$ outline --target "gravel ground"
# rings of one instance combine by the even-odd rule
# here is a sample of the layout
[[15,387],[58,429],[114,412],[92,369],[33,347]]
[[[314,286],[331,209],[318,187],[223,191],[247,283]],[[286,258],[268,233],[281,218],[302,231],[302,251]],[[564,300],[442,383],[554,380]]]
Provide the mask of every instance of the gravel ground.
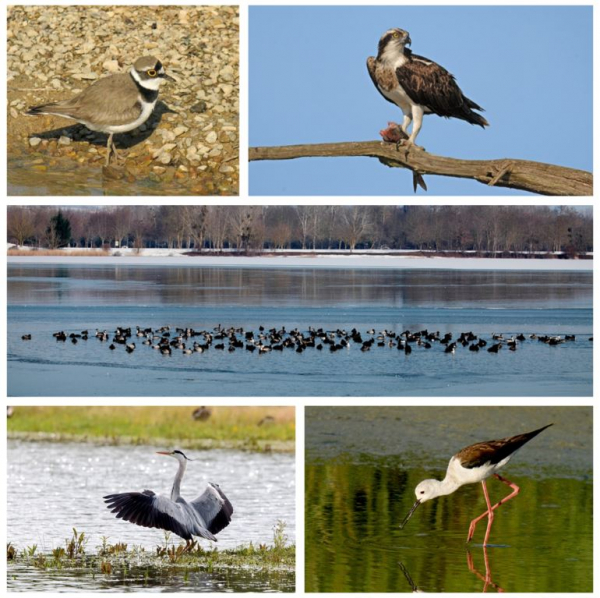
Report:
[[149,121],[130,133],[114,136],[120,155],[126,157],[125,167],[105,169],[104,176],[111,178],[122,178],[133,183],[137,180],[167,185],[171,189],[179,182],[182,194],[238,195],[239,171],[239,19],[237,6],[212,6],[194,7],[10,6],[8,10],[7,52],[8,98],[8,160],[25,159],[37,175],[65,161],[102,168],[106,153],[106,135],[92,132],[71,120],[53,116],[30,117],[25,114],[29,106],[70,98],[100,78],[115,73],[126,72],[137,57],[153,54],[163,62],[166,72],[177,80],[161,85],[158,103]]

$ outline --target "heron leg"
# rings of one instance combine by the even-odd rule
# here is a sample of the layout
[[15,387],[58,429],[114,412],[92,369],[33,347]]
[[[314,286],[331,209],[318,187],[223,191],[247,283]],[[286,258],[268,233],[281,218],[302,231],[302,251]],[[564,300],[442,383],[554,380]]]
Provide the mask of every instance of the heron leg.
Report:
[[484,541],[484,546],[487,546],[490,533],[494,517],[493,511],[506,502],[515,497],[520,492],[520,488],[515,484],[497,474],[493,474],[497,479],[509,486],[513,489],[513,492],[502,499],[492,507],[486,485],[485,480],[482,481],[482,486],[488,509],[478,517],[471,521],[468,536],[467,542],[472,540],[477,523],[486,516],[488,517],[488,524]]

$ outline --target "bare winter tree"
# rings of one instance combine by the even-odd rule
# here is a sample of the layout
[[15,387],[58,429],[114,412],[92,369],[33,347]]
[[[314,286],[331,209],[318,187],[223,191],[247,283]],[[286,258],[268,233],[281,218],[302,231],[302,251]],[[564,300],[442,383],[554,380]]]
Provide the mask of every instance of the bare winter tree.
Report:
[[311,214],[310,210],[311,206],[304,206],[296,206],[296,213],[300,227],[302,238],[302,249],[306,249],[307,245],[307,238],[308,238],[311,221]]
[[132,212],[130,206],[123,206],[115,208],[113,219],[113,227],[114,225],[113,234],[116,245],[123,246],[123,239],[127,239],[131,231],[132,223]]
[[342,214],[342,234],[345,242],[349,247],[351,251],[354,251],[358,242],[362,240],[365,235],[369,232],[372,225],[370,211],[368,206],[352,206]]
[[[241,250],[259,251],[268,246],[322,249],[327,248],[379,248],[465,251],[474,250],[481,254],[500,255],[505,252],[569,251],[569,256],[593,250],[593,218],[591,210],[546,206],[298,206],[206,206],[142,206],[75,208],[63,208],[63,215],[71,222],[71,244],[83,246],[105,245],[114,238],[123,241],[134,238],[134,246],[201,247],[205,245],[221,251],[226,244]],[[48,238],[46,232],[57,208],[49,206],[8,206],[7,211],[7,236],[9,241],[46,246],[56,244],[56,239]]]
[[15,206],[9,209],[7,215],[7,231],[9,241],[13,241],[20,246],[24,246],[28,240],[35,236],[35,223],[33,211],[29,207],[23,206]]

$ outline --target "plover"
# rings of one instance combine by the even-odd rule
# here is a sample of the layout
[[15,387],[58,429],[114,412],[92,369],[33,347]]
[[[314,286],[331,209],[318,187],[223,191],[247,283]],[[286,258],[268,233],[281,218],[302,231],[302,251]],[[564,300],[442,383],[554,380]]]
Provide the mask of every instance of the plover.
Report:
[[157,101],[159,87],[165,79],[175,81],[165,71],[161,61],[152,56],[146,56],[136,60],[128,73],[112,75],[99,80],[79,94],[70,99],[31,107],[26,114],[34,115],[47,114],[61,116],[72,119],[84,125],[92,131],[108,133],[106,167],[110,162],[111,153],[118,157],[112,135],[131,131],[144,123],[152,113]]

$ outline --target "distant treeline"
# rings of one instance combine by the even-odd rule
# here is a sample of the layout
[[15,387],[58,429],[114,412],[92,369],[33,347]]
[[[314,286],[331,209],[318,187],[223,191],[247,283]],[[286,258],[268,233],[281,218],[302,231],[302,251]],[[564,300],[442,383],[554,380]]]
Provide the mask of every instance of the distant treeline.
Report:
[[591,211],[584,212],[567,207],[539,206],[198,206],[131,206],[77,207],[9,206],[7,215],[8,241],[20,245],[49,248],[70,247],[93,248],[103,247],[168,248],[190,249],[195,251],[233,249],[243,252],[257,252],[270,249],[354,250],[359,249],[415,249],[439,251],[475,251],[479,253],[542,252],[564,252],[571,254],[593,251],[593,220]]

